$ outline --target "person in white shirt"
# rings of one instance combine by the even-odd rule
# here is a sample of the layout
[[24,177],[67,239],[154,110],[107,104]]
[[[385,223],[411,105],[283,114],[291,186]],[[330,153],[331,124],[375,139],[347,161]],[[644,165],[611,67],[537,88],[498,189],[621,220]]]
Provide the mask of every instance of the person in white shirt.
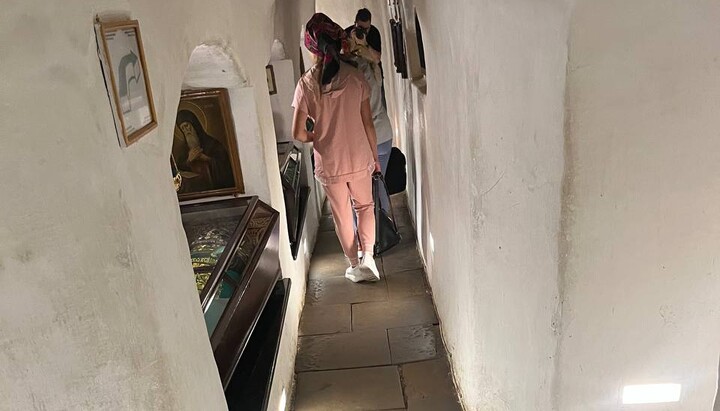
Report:
[[[382,76],[381,69],[375,57],[375,53],[368,45],[367,40],[367,36],[361,36],[364,38],[358,38],[353,29],[350,36],[350,51],[355,56],[354,60],[358,65],[358,69],[362,72],[371,88],[370,104],[373,116],[373,122],[375,127],[377,138],[377,147],[378,159],[383,177],[386,173],[393,142],[393,130],[382,97]],[[382,208],[389,212],[389,200],[386,195],[382,195],[380,199]]]

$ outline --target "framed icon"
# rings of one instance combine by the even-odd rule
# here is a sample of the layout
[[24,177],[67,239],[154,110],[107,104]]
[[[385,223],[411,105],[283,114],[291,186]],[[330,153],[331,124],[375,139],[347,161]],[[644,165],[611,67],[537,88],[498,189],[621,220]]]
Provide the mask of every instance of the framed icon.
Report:
[[106,85],[114,115],[117,133],[120,144],[125,147],[131,145],[157,126],[157,120],[140,31],[138,21],[132,20],[109,23],[96,22],[96,32],[99,45],[98,49]]
[[234,126],[229,100],[228,91],[224,89],[208,89],[183,92],[179,103],[174,131],[171,161],[171,166],[178,196],[180,201],[217,196],[241,194],[245,193]]

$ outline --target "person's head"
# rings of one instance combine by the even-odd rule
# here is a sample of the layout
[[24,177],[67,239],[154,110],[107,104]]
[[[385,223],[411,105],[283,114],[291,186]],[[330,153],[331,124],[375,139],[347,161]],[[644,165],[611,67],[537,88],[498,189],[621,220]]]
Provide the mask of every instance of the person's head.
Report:
[[371,25],[372,13],[366,8],[358,10],[356,15],[355,22],[356,27],[360,27],[367,30],[370,29]]
[[322,63],[322,84],[328,84],[339,70],[339,65],[340,55],[343,49],[347,49],[347,36],[344,30],[327,16],[322,13],[316,13],[306,24],[304,43],[306,47],[314,56],[316,64]]
[[346,41],[346,35],[343,29],[323,13],[315,13],[306,24],[304,43],[306,47],[311,53],[327,63],[338,57]]

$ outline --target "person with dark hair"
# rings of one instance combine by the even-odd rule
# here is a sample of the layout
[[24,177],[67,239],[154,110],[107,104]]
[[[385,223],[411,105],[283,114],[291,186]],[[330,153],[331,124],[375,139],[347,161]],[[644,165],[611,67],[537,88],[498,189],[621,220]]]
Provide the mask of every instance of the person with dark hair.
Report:
[[344,30],[349,37],[354,32],[359,40],[364,40],[369,47],[371,61],[379,66],[381,76],[381,93],[383,106],[387,107],[385,96],[384,83],[384,75],[381,62],[382,44],[380,32],[372,23],[372,14],[366,7],[356,12],[355,23]]
[[[373,117],[373,121],[377,137],[377,151],[383,177],[386,175],[388,164],[393,143],[393,129],[384,104],[382,100],[382,74],[378,63],[374,62],[370,48],[365,37],[361,38],[358,37],[358,28],[353,29],[349,38],[350,46],[350,52],[358,66],[358,68],[364,75],[371,89],[370,101]],[[381,207],[386,211],[390,212],[390,202],[386,192],[381,189],[380,199]]]
[[379,63],[382,51],[381,36],[379,30],[372,24],[372,14],[366,7],[357,11],[354,24],[345,29],[346,32],[349,36],[353,30],[357,30],[358,38],[362,40],[365,36],[368,45],[370,46],[375,53],[375,63]]
[[[315,163],[315,177],[323,185],[331,207],[337,235],[350,265],[345,272],[345,277],[354,282],[379,280],[380,276],[373,257],[375,238],[374,203],[372,193],[372,174],[379,170],[376,136],[370,104],[370,88],[364,76],[347,60],[348,55],[342,52],[349,46],[343,29],[322,13],[316,13],[306,25],[305,46],[314,55],[315,65],[302,76],[297,85],[293,102],[294,114],[292,133],[296,140],[313,143]],[[354,228],[353,209],[357,215],[357,236]]]

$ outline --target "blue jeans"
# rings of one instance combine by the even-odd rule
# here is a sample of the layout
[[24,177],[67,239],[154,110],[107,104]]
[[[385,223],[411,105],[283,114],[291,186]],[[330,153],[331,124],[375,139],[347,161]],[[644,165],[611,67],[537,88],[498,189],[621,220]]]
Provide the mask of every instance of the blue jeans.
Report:
[[[387,169],[392,148],[392,140],[388,141],[377,146],[378,154],[378,158],[381,168],[383,176],[385,176]],[[389,211],[389,199],[386,192],[382,190],[381,197],[381,206],[383,210]]]
[[[390,155],[392,148],[392,140],[390,140],[377,146],[378,154],[378,160],[380,164],[382,173],[384,178],[388,166]],[[382,209],[388,212],[390,212],[389,206],[390,204],[389,198],[386,191],[384,189],[380,194],[380,201]],[[353,211],[353,215],[354,225],[357,230],[357,216]]]

